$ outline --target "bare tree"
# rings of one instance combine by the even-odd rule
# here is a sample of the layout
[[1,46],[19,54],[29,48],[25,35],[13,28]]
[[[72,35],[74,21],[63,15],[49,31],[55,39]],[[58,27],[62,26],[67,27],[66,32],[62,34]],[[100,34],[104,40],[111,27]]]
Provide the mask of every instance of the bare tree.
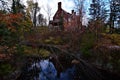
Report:
[[[52,9],[48,3],[45,9],[44,7],[44,9],[47,14],[48,19],[47,17],[48,21],[49,22],[52,15],[51,9],[52,11]],[[49,24],[49,23],[48,22],[48,24]]]
[[33,23],[35,28],[37,24],[36,25],[37,22],[37,18],[36,20],[37,13],[40,9],[38,6],[38,5],[37,1],[34,5],[34,12]]
[[82,24],[84,13],[85,12],[84,9],[84,4],[85,0],[74,0],[75,6],[76,11],[78,12],[79,20],[77,23],[78,24],[78,28],[82,28]]
[[35,2],[34,4],[33,0],[29,0],[27,1],[28,7],[28,9],[26,9],[30,12],[32,23],[33,21],[33,26],[36,27],[37,23],[37,13],[39,12],[40,8],[38,5],[38,2]]

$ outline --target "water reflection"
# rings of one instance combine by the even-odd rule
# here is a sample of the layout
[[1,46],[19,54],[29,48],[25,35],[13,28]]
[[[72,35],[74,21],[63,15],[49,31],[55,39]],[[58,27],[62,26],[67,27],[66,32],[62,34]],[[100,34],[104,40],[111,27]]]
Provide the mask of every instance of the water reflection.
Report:
[[[56,71],[55,67],[52,62],[51,63],[48,59],[46,60],[41,60],[40,62],[34,63],[33,64],[29,69],[29,70],[33,70],[32,69],[36,70],[40,70],[39,73],[38,73],[34,76],[34,80],[73,80],[73,79],[75,72],[75,67],[74,66],[71,68],[66,69],[65,71],[60,73],[60,77],[57,76],[57,69]],[[33,68],[37,68],[35,69]]]

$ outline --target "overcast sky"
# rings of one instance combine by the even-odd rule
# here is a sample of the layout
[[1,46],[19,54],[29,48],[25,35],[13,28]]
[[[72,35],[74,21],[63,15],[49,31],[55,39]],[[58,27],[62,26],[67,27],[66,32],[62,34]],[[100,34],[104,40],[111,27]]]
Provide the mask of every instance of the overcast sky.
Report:
[[[46,8],[48,4],[50,6],[52,15],[51,18],[52,20],[52,18],[56,12],[58,7],[58,2],[62,2],[62,8],[66,11],[70,13],[71,13],[71,9],[72,11],[75,7],[74,0],[33,0],[36,1],[39,3],[39,7],[41,8],[40,12],[44,15],[45,18],[47,18],[47,13],[46,12],[47,8]],[[85,4],[86,13],[88,14],[89,0],[84,0],[86,1]],[[85,19],[84,22],[86,23],[87,22],[86,18],[88,17],[85,15]],[[26,3],[26,0],[23,0],[24,3]]]

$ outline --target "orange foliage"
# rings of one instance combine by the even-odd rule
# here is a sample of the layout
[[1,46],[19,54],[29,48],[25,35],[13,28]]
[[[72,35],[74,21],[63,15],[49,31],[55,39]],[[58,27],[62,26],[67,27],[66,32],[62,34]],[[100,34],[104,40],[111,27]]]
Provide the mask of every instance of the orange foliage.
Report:
[[16,31],[16,25],[19,26],[22,20],[22,14],[18,13],[16,14],[0,14],[1,18],[0,16],[0,23],[4,24],[5,26],[6,27],[10,30],[14,32]]

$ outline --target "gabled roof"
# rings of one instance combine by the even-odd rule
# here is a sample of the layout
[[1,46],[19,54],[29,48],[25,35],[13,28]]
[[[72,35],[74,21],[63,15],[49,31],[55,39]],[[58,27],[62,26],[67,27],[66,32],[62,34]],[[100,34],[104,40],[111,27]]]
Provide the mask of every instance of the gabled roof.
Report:
[[73,15],[68,12],[62,9],[61,10],[57,10],[54,16],[53,15],[53,20],[55,18],[57,14],[61,14],[62,12],[63,16],[64,16],[64,15],[68,17],[72,17],[70,16]]

